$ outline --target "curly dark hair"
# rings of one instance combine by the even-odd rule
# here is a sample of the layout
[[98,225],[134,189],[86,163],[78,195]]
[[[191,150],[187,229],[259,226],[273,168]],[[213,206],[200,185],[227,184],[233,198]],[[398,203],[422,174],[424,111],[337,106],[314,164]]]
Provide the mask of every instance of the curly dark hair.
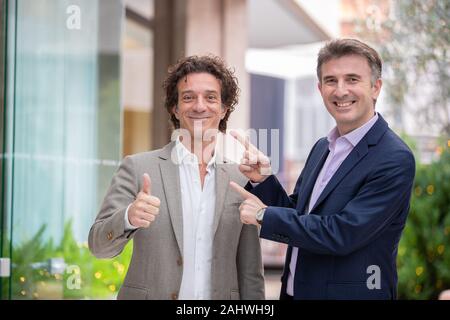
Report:
[[238,80],[234,74],[234,70],[227,68],[223,60],[219,57],[211,55],[205,56],[191,56],[180,59],[177,63],[169,68],[167,77],[163,83],[163,88],[165,92],[165,99],[164,104],[171,117],[171,121],[176,130],[180,127],[180,123],[173,113],[173,107],[177,105],[178,101],[178,93],[177,84],[182,78],[192,73],[201,73],[203,72],[211,74],[219,80],[221,87],[221,98],[223,107],[227,109],[225,116],[219,123],[219,130],[225,133],[227,126],[227,122],[230,115],[234,110],[235,106],[238,102],[238,97],[240,90],[238,86]]

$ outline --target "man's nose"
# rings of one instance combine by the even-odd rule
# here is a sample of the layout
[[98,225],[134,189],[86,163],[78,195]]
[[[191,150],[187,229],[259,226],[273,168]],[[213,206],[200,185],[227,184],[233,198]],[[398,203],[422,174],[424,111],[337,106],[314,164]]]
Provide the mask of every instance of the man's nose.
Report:
[[205,99],[201,96],[199,96],[195,104],[194,105],[194,111],[198,112],[202,112],[206,110],[207,109],[207,105]]
[[342,97],[348,95],[348,90],[347,86],[344,81],[339,81],[337,84],[336,90],[335,91],[335,95],[338,97]]

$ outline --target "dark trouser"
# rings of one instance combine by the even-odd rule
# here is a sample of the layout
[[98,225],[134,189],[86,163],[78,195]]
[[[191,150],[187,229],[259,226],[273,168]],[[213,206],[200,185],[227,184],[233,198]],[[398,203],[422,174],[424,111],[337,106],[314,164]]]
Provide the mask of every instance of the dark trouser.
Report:
[[293,296],[288,295],[287,293],[282,291],[280,294],[280,300],[293,300]]

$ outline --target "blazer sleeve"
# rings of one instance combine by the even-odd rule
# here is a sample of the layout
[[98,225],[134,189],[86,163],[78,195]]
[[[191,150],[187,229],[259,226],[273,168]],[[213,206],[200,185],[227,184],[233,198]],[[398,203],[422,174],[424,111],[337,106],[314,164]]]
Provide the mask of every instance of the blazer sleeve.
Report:
[[298,187],[300,184],[302,177],[298,179],[294,192],[291,196],[288,196],[286,192],[278,180],[274,175],[271,175],[263,182],[254,187],[248,182],[245,189],[255,195],[264,202],[267,206],[278,206],[282,207],[295,208],[296,206],[298,194]]
[[251,225],[243,225],[240,236],[237,255],[237,264],[239,287],[240,295],[240,299],[245,300],[265,300],[265,292],[263,270],[263,265],[261,255],[260,241],[258,234],[258,227]]
[[98,258],[111,258],[120,254],[127,243],[139,229],[125,231],[125,213],[128,205],[134,201],[138,190],[137,181],[132,158],[127,156],[122,162],[119,168],[114,176],[95,221],[90,230],[88,242],[90,251]]
[[398,216],[399,212],[407,211],[412,188],[415,171],[415,163],[413,155],[409,152],[403,151],[394,152],[384,158],[383,162],[377,165],[355,197],[339,212],[323,214],[300,215],[294,208],[269,207],[266,209],[260,236],[267,239],[284,243],[304,249],[317,254],[346,255],[365,246],[382,233]]
[[[296,183],[293,193],[289,197],[286,192],[276,177],[277,176],[271,175],[263,182],[254,187],[248,182],[245,189],[255,195],[264,202],[267,206],[275,206],[279,207],[296,208],[297,206],[298,195],[300,190],[299,190],[304,177],[304,169],[301,174]],[[314,152],[317,145],[324,139],[321,139],[316,142],[312,148],[310,153],[307,158],[305,164],[305,168],[308,166],[311,156]]]

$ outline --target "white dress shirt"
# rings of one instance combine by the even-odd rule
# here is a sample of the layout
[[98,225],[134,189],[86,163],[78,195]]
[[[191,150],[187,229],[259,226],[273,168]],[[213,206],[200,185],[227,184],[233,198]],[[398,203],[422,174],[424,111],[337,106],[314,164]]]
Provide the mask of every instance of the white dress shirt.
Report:
[[[183,221],[183,272],[179,297],[180,300],[211,299],[211,272],[213,236],[213,225],[215,209],[216,189],[215,183],[216,155],[216,151],[207,165],[207,171],[204,182],[203,189],[201,184],[198,158],[193,154],[178,140],[175,147],[178,160],[178,164],[179,171]],[[128,221],[128,208],[125,217],[126,230],[136,229]]]

